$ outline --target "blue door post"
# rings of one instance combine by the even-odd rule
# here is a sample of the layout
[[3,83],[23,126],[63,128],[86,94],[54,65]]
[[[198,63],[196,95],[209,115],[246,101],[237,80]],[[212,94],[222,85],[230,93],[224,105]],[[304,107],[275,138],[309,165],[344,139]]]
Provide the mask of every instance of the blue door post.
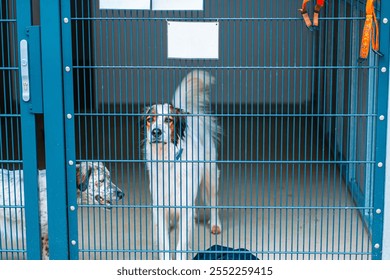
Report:
[[44,106],[45,140],[47,176],[48,216],[50,248],[50,259],[69,259],[68,225],[67,208],[66,180],[65,143],[63,91],[63,82],[62,77],[63,71],[61,41],[61,19],[60,0],[42,0],[40,13],[41,19],[42,70]]

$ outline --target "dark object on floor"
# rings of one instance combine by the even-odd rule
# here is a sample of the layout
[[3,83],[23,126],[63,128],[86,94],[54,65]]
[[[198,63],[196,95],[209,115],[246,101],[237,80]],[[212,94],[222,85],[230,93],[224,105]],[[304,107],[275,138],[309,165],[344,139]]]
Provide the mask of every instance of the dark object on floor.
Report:
[[237,249],[235,249],[228,247],[218,245],[214,245],[208,249],[204,252],[199,253],[192,259],[197,260],[259,260],[256,256],[251,253],[246,249],[241,248]]

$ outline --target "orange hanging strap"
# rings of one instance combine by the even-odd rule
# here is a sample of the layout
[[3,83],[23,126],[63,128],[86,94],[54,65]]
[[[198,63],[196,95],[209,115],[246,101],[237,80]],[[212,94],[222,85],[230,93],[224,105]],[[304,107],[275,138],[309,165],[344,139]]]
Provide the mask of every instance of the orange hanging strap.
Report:
[[370,47],[370,42],[371,40],[371,45],[374,52],[382,56],[382,55],[379,51],[379,29],[378,22],[376,17],[374,4],[375,0],[367,0],[366,7],[366,17],[362,35],[360,51],[360,61],[368,58]]
[[313,20],[313,25],[316,27],[320,26],[319,25],[319,14],[320,10],[323,6],[324,4],[324,0],[317,0],[317,3],[314,9]]
[[310,30],[317,30],[319,25],[319,14],[320,10],[324,5],[324,0],[317,0],[315,8],[314,7],[313,24],[311,21],[307,11],[307,3],[311,0],[303,0],[302,4],[302,8],[298,10],[300,11],[306,25],[309,29]]
[[375,12],[374,10],[373,12],[373,22],[372,39],[372,48],[374,51],[375,52],[379,53],[379,27]]
[[311,1],[309,0],[303,0],[302,7],[302,8],[298,10],[300,11],[306,25],[309,29],[311,29],[312,23],[309,17],[306,6],[307,6],[307,2]]

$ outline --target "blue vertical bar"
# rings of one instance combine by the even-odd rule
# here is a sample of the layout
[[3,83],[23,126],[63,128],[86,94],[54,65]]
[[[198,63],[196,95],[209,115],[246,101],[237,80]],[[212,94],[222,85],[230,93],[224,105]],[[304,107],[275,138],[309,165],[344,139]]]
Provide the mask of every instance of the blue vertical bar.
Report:
[[[35,116],[31,111],[32,106],[31,101],[25,102],[20,98],[21,121],[22,135],[22,141],[24,188],[25,213],[26,233],[27,259],[36,260],[41,258],[41,246],[39,220],[39,205],[38,180],[37,153],[36,130],[36,123]],[[16,2],[17,7],[18,55],[20,52],[20,40],[27,40],[29,45],[32,43],[29,39],[28,34],[27,27],[31,25],[31,5],[30,0],[20,0]],[[20,94],[22,95],[22,88],[21,79],[19,79]],[[30,65],[30,73],[34,71],[34,65]],[[34,94],[34,92],[30,92],[30,94]]]
[[74,111],[73,73],[72,62],[72,43],[71,20],[71,8],[70,0],[65,0],[61,2],[62,47],[63,51],[63,64],[65,68],[64,79],[64,98],[65,112],[66,150],[66,162],[73,162],[73,165],[67,165],[67,170],[68,208],[69,235],[70,245],[70,259],[78,259],[79,252],[78,239],[78,229],[77,206],[76,177],[76,170],[75,166],[76,162],[75,128]]
[[62,59],[61,34],[60,0],[41,0],[41,19],[42,72],[44,101],[45,142],[47,175],[48,219],[49,226],[50,254],[50,259],[69,259],[67,204],[66,201],[67,196],[66,191],[66,173],[65,150],[64,116],[63,93],[63,81],[62,77],[63,71]]
[[[378,58],[378,70],[377,105],[376,128],[375,173],[374,181],[373,204],[372,245],[372,259],[382,259],[383,235],[384,193],[385,183],[385,169],[384,164],[386,160],[386,143],[387,123],[385,120],[388,120],[387,111],[389,84],[389,77],[388,73],[389,69],[389,37],[390,31],[389,27],[390,23],[382,19],[390,19],[390,1],[381,1],[380,26],[380,49],[384,56]],[[384,120],[380,116],[387,116]]]

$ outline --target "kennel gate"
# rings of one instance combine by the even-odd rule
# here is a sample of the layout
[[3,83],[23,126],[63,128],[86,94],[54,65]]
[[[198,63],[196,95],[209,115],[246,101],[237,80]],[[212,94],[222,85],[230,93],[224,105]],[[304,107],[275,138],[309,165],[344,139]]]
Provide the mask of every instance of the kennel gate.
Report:
[[[25,191],[25,198],[20,195],[10,196],[9,201],[4,199],[6,186],[16,192],[21,186],[16,183],[10,183],[4,180],[5,172],[0,170],[0,189],[1,195],[0,208],[2,218],[0,222],[3,228],[5,221],[4,216],[8,215],[17,221],[21,221],[21,226],[25,225],[27,229],[23,236],[14,235],[13,231],[18,228],[5,227],[0,240],[0,259],[40,259],[40,243],[38,189],[37,187],[38,175],[36,171],[38,167],[38,161],[35,114],[39,114],[43,112],[41,95],[37,94],[29,98],[35,102],[23,102],[20,96],[22,87],[20,83],[19,42],[23,40],[29,40],[29,36],[38,38],[40,32],[36,27],[32,27],[31,14],[31,6],[29,2],[25,1],[23,8],[18,7],[16,1],[0,1],[1,12],[0,17],[0,136],[0,169],[18,170],[24,169],[23,176],[29,183]],[[31,46],[29,50],[30,58],[30,81],[29,86],[30,92],[40,93],[41,89],[40,70],[40,52],[39,45]],[[18,175],[22,174],[18,171]]]
[[[215,244],[248,249],[262,259],[377,259],[382,257],[384,172],[388,81],[388,25],[382,21],[390,11],[390,4],[383,1],[377,6],[383,58],[371,53],[368,60],[361,64],[356,63],[364,19],[364,1],[328,1],[320,12],[320,30],[312,33],[304,25],[298,10],[301,1],[283,1],[283,5],[274,1],[204,1],[204,11],[99,10],[99,1],[40,1],[40,27],[32,26],[30,1],[9,1],[2,1],[2,11],[14,11],[9,14],[2,13],[0,22],[7,33],[2,33],[2,62],[0,70],[3,81],[2,98],[13,105],[7,92],[12,92],[16,109],[1,105],[2,136],[1,165],[16,169],[22,162],[21,152],[13,154],[12,144],[4,139],[15,138],[23,149],[23,167],[31,182],[35,182],[37,165],[35,126],[35,115],[44,112],[46,164],[48,179],[49,225],[49,234],[55,241],[50,243],[50,258],[58,259],[156,259],[148,182],[142,155],[140,120],[145,106],[170,101],[175,88],[186,73],[194,69],[206,69],[216,78],[211,110],[219,119],[223,132],[220,144],[218,164],[221,170],[221,177],[218,207],[221,211],[222,234],[214,237],[202,222],[196,222],[192,247],[187,251],[196,254]],[[216,60],[175,60],[166,58],[166,20],[219,22],[220,59]],[[112,206],[111,211],[105,211],[101,205],[77,203],[75,189],[75,163],[82,161],[103,161],[109,169],[113,179],[126,193],[125,199]],[[10,248],[0,247],[1,254],[12,252],[12,258],[27,257],[15,255],[20,251],[32,259],[39,258],[39,235],[36,186],[30,183],[25,202],[26,222],[31,224],[25,238],[27,244]],[[32,92],[43,92],[44,108],[38,95],[32,94],[32,101],[24,102],[16,95],[22,89],[17,72],[20,66],[17,53],[6,52],[23,39],[28,40],[30,58],[36,60],[29,72],[36,75],[31,80]],[[212,209],[196,206],[200,220]],[[18,137],[9,132],[10,127],[16,128]],[[41,52],[31,48],[41,42]]]

